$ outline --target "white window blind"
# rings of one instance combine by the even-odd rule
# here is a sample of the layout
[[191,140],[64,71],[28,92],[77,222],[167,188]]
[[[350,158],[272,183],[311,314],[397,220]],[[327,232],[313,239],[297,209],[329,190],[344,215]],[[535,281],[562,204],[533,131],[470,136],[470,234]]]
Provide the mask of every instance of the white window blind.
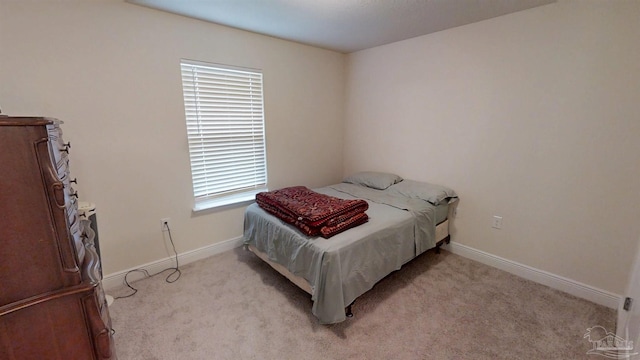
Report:
[[194,210],[249,200],[258,192],[266,189],[267,180],[263,101],[262,73],[256,70],[243,69],[191,61],[181,60],[181,67],[184,101],[195,205]]

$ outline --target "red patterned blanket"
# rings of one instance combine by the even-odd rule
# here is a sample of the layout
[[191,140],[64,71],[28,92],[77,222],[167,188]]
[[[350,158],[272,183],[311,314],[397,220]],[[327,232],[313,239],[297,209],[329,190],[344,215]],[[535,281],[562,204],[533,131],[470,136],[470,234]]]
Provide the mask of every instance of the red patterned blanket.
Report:
[[368,208],[368,203],[363,200],[345,200],[315,192],[303,186],[295,186],[268,192],[261,192],[256,195],[256,201],[260,207],[286,222],[295,226],[308,236],[320,236],[328,238],[350,228],[364,223],[369,219],[365,212]]

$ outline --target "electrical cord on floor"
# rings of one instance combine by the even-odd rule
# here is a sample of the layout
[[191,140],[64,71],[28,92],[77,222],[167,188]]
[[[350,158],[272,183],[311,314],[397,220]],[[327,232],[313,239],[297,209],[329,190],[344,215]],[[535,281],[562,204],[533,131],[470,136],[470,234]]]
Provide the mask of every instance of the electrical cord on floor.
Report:
[[133,292],[127,295],[119,296],[113,299],[119,299],[128,298],[134,296],[139,290],[135,288],[128,282],[127,276],[134,272],[140,272],[144,274],[146,278],[150,278],[166,272],[172,270],[174,270],[168,274],[165,280],[168,283],[174,283],[180,278],[181,274],[181,270],[179,269],[178,254],[176,250],[175,245],[173,241],[171,231],[168,223],[164,223],[164,226],[168,233],[170,242],[172,246],[175,257],[175,267],[167,268],[161,271],[154,274],[150,274],[146,269],[136,269],[128,271],[125,275],[124,282],[126,286],[130,288]]

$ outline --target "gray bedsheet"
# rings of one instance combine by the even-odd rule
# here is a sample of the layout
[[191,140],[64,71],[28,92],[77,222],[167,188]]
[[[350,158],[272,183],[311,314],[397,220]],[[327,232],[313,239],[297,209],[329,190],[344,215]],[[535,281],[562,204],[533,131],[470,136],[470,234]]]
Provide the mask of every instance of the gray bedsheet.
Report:
[[381,279],[421,253],[435,246],[436,207],[423,201],[388,195],[381,191],[346,183],[313,190],[321,193],[345,199],[363,198],[369,203],[368,222],[327,239],[305,236],[295,228],[266,212],[256,204],[250,205],[245,212],[244,231],[244,243],[252,245],[267,255],[269,259],[284,266],[293,274],[304,278],[311,284],[313,305],[312,312],[323,324],[337,323],[346,320],[344,309],[358,297],[370,289]]

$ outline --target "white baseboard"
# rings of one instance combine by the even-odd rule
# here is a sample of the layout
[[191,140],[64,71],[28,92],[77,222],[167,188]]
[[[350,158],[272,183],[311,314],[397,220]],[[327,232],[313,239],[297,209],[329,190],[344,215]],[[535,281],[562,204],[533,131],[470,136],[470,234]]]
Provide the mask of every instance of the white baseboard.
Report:
[[550,287],[610,308],[617,309],[621,300],[622,296],[582,283],[554,274],[484,252],[456,242],[452,242],[448,245],[442,247],[453,253],[479,262],[508,272],[518,276]]
[[[505,271],[521,277],[596,303],[616,310],[621,302],[622,296],[554,274],[491,254],[473,248],[456,242],[452,242],[442,247],[453,253]],[[234,238],[183,253],[178,255],[180,264],[184,265],[242,246],[243,238],[239,237]],[[125,276],[129,271],[137,269],[144,269],[153,274],[173,266],[176,259],[172,256],[108,275],[103,278],[103,285],[105,292],[123,285]],[[134,272],[127,279],[132,282],[144,278],[142,273]]]
[[[233,249],[243,245],[243,236],[234,238],[193,250],[178,254],[178,261],[181,266]],[[147,270],[150,274],[154,274],[165,269],[175,266],[175,257],[171,256],[166,258],[138,266],[137,267],[104,276],[102,283],[103,287],[106,291],[116,288],[124,284],[124,278],[129,271],[139,269]],[[133,272],[128,278],[129,282],[139,280],[144,278],[144,274],[140,272]]]

